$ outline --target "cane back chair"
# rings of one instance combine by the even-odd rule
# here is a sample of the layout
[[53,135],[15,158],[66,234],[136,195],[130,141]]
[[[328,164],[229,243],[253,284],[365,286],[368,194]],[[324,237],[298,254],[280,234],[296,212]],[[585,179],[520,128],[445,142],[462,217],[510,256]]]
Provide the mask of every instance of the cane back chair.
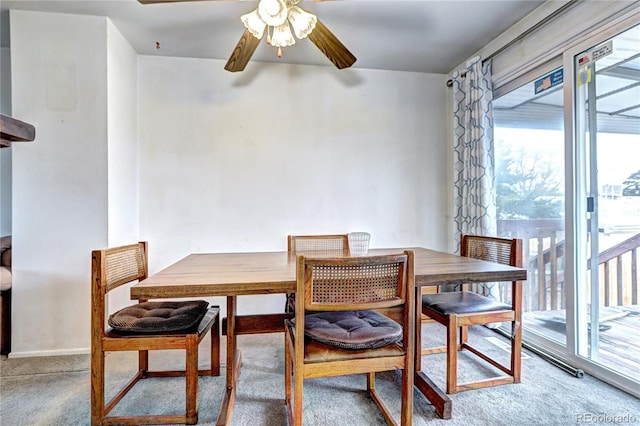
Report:
[[[521,356],[522,334],[521,322],[522,310],[522,281],[514,281],[511,285],[511,304],[503,303],[468,290],[466,285],[459,291],[422,295],[422,313],[447,327],[446,347],[422,349],[422,355],[447,351],[446,393],[453,394],[465,390],[512,383],[519,383],[521,375]],[[462,234],[460,255],[517,267],[522,267],[522,240]],[[506,366],[471,345],[468,340],[468,326],[473,325],[483,325],[510,321],[511,325],[510,346],[511,352],[510,365]],[[501,371],[504,375],[458,384],[457,365],[458,361],[457,352],[466,349]],[[459,328],[459,343],[456,342]]]
[[[288,235],[288,252],[295,254],[303,254],[311,252],[320,252],[324,255],[334,255],[339,256],[349,253],[348,234],[337,234],[333,235]],[[285,307],[285,313],[293,313],[295,308],[295,294],[289,292],[286,296]]]
[[376,390],[375,373],[383,371],[402,370],[402,382],[401,425],[408,426],[412,424],[415,342],[415,308],[414,255],[411,250],[403,254],[393,255],[356,257],[310,258],[300,255],[297,260],[297,286],[295,318],[285,321],[285,395],[289,424],[293,426],[301,426],[303,416],[303,383],[305,379],[367,373],[367,391],[390,426],[398,424]]
[[[142,302],[127,307],[108,316],[107,300],[109,292],[122,285],[146,279],[148,272],[147,242],[92,251],[91,388],[91,425],[116,424],[196,424],[198,420],[198,405],[197,401],[198,375],[218,376],[220,371],[219,307],[209,307],[207,301],[186,301]],[[140,379],[155,377],[186,376],[186,412],[181,415],[109,415],[126,394],[131,390]],[[105,403],[105,354],[111,351],[138,351],[138,371],[133,377],[115,396]],[[148,350],[182,349],[186,351],[186,369],[179,371],[149,371]],[[198,345],[211,330],[211,369],[198,370]]]

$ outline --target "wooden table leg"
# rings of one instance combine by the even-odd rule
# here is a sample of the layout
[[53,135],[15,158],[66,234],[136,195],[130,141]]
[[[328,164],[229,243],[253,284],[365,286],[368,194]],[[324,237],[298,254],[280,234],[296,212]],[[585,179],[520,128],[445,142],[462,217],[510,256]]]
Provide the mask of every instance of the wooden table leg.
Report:
[[237,347],[237,342],[235,330],[236,324],[236,308],[237,296],[227,296],[227,328],[226,335],[227,339],[226,372],[226,387],[225,392],[218,417],[216,423],[219,426],[230,424],[235,400],[240,371],[241,359],[241,352]]
[[415,313],[416,326],[415,327],[415,369],[416,375],[421,369],[422,341],[422,334],[421,330],[422,326],[422,289],[420,286],[416,286],[415,305],[416,306]]
[[428,378],[424,372],[420,371],[416,371],[415,380],[415,386],[419,389],[435,408],[436,414],[443,419],[450,419],[452,411],[452,402],[446,393],[445,393]]
[[452,412],[452,402],[448,395],[444,392],[422,371],[421,363],[422,353],[422,336],[421,332],[422,322],[422,294],[421,287],[416,286],[416,317],[415,375],[414,381],[415,385],[429,401],[434,407],[437,415],[443,419],[450,419]]

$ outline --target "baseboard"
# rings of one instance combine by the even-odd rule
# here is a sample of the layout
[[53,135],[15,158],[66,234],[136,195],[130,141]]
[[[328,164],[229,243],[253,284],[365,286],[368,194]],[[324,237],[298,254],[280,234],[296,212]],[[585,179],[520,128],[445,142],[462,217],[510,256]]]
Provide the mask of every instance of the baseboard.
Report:
[[60,356],[71,355],[90,355],[90,348],[78,348],[76,349],[53,350],[33,351],[27,351],[19,352],[13,351],[8,354],[8,358],[17,358],[40,357]]

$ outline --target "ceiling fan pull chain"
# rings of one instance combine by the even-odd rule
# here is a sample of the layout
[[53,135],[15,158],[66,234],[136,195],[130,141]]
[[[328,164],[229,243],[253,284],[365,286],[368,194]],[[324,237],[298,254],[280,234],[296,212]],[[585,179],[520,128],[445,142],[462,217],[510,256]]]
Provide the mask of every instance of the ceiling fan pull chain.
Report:
[[277,54],[278,58],[282,58],[282,51],[281,47],[278,47],[278,52]]

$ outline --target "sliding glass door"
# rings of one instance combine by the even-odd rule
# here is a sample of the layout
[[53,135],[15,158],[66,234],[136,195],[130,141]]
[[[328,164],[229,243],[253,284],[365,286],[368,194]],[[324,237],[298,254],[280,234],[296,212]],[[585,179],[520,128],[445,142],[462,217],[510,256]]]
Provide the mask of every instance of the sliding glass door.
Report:
[[493,103],[498,225],[498,235],[522,238],[524,243],[523,265],[528,269],[528,280],[524,283],[523,320],[525,342],[558,358],[568,364],[640,396],[640,252],[640,26],[633,17],[609,27],[597,36],[567,50],[563,55],[496,90]]
[[613,35],[595,39],[567,53],[565,61],[571,60],[573,73],[575,173],[575,283],[574,288],[575,352],[580,359],[621,382],[638,379],[640,368],[640,309],[638,295],[640,240],[640,24]]
[[523,264],[528,270],[528,280],[524,283],[523,296],[523,322],[525,329],[538,334],[564,347],[566,340],[566,328],[565,323],[566,301],[564,289],[565,202],[563,97],[564,77],[563,68],[551,65],[535,73],[523,84],[497,98],[493,105],[497,199],[498,231],[499,236],[522,238],[524,247]]

